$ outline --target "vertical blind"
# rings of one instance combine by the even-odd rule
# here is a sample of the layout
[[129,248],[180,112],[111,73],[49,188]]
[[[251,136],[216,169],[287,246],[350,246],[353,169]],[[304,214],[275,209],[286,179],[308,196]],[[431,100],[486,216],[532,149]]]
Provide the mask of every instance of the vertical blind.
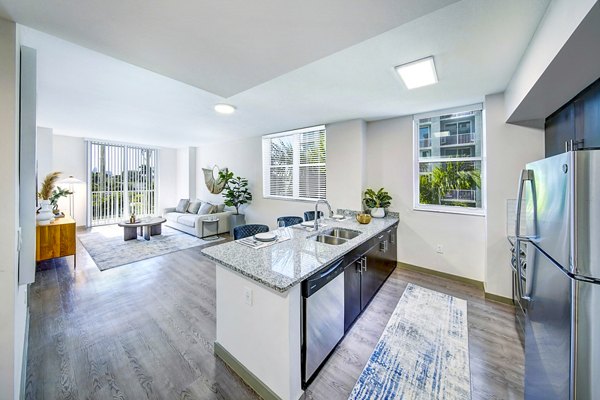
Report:
[[156,180],[157,156],[157,149],[93,141],[88,141],[88,185],[90,192],[88,198],[88,225],[95,226],[119,222],[132,213],[138,216],[149,216],[155,214],[157,199],[157,184]]
[[326,131],[324,126],[318,126],[264,136],[263,140],[263,193],[265,197],[270,197],[313,200],[326,198]]

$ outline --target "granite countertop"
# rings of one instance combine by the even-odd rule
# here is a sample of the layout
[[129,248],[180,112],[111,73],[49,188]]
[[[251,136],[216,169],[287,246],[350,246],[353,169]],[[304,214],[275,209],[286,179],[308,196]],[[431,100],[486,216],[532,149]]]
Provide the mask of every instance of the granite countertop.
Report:
[[320,227],[318,231],[322,231],[337,227],[355,230],[362,232],[359,236],[341,245],[330,245],[311,240],[306,238],[318,234],[314,230],[310,231],[297,227],[280,228],[272,231],[280,235],[291,237],[291,240],[284,241],[262,249],[256,249],[242,245],[233,241],[203,249],[202,253],[214,261],[251,279],[277,291],[284,292],[307,278],[319,270],[391,226],[398,222],[397,214],[390,213],[384,219],[373,218],[370,224],[363,225],[358,223],[352,215],[342,221],[338,221],[327,219],[324,226]]

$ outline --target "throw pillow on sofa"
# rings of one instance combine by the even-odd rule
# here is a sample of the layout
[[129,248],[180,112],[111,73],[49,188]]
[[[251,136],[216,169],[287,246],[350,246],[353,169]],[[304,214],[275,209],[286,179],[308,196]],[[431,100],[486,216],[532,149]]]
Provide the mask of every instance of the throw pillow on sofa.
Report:
[[185,213],[188,207],[189,203],[189,199],[180,199],[178,204],[175,210],[176,212]]
[[194,201],[190,202],[187,208],[187,213],[196,214],[197,214],[200,207],[201,207],[202,203],[201,201]]
[[209,203],[202,203],[197,213],[199,215],[203,215],[210,214],[212,211],[213,207],[214,206]]
[[216,213],[220,213],[224,211],[225,206],[226,205],[222,203],[220,204],[216,204],[210,203],[213,207],[212,211],[211,212],[212,214]]

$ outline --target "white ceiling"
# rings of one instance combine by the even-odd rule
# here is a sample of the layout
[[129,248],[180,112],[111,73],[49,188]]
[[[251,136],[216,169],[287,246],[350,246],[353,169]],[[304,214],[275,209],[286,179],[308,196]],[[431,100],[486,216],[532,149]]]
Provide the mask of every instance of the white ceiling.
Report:
[[370,38],[456,1],[452,0],[374,0],[369,1],[323,0],[284,1],[278,0],[229,0],[225,1],[187,0],[167,0],[150,2],[143,0],[1,0],[0,14],[22,24],[222,96],[229,97],[354,44]]
[[[276,72],[270,71],[265,82],[228,98],[238,109],[234,115],[217,115],[211,107],[223,97],[201,89],[30,29],[22,29],[22,43],[38,50],[38,125],[54,128],[56,133],[175,147],[200,144],[205,141],[224,141],[313,125],[359,118],[372,120],[427,111],[481,101],[484,95],[504,91],[545,10],[549,0],[462,0],[401,25],[393,29],[270,79]],[[408,92],[394,74],[393,66],[431,55],[435,57],[440,83]],[[233,70],[224,69],[219,80],[257,81],[247,69],[237,67]],[[306,49],[318,44],[318,40],[271,53],[273,59],[287,58],[302,47],[307,61]],[[295,30],[283,27],[272,31],[271,40],[278,43],[280,37],[305,36]],[[253,39],[238,57],[253,59],[249,57],[256,45]],[[195,65],[179,59],[176,63],[181,70],[194,71]],[[390,14],[398,13],[398,9],[383,2],[380,9],[387,8]],[[231,43],[216,37],[227,49]],[[74,18],[65,13],[65,23]],[[223,63],[216,59],[212,68]],[[250,26],[253,21],[244,21],[243,25]],[[111,19],[104,22],[112,27]]]

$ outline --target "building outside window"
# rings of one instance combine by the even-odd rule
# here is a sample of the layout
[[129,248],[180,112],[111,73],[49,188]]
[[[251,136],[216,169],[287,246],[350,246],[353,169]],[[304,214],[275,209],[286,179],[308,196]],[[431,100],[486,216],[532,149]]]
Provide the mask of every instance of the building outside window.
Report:
[[482,150],[484,137],[482,115],[482,105],[476,105],[418,115],[414,115],[415,173],[415,209],[479,214],[483,214],[483,157]]
[[326,198],[326,131],[325,126],[312,127],[263,136],[262,142],[263,154],[263,197],[296,200],[313,200]]

